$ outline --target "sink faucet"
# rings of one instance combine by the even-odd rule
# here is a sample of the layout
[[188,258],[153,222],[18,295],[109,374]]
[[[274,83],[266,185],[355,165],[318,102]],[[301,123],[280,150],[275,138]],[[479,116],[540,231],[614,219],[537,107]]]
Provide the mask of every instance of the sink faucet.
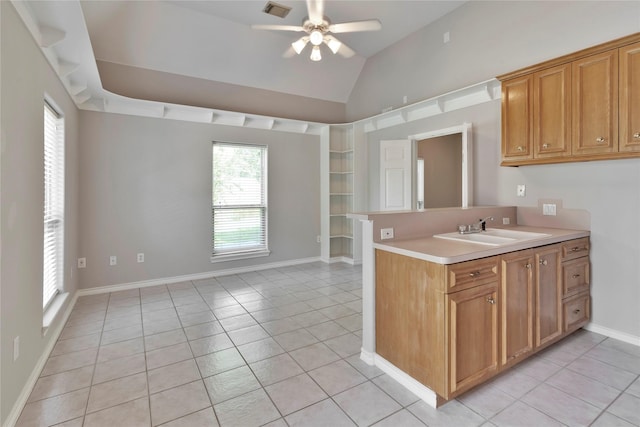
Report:
[[486,231],[486,222],[495,220],[491,215],[483,219],[479,219],[477,223],[465,225],[459,225],[458,230],[460,234],[464,234],[477,233],[482,231]]
[[491,216],[489,216],[483,219],[480,219],[478,224],[481,228],[482,232],[486,230],[486,223],[488,220],[492,221],[495,219]]

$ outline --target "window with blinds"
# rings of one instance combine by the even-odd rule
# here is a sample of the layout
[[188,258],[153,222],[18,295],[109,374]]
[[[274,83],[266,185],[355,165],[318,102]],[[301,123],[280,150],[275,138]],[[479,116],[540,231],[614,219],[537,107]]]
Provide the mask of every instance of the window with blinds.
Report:
[[43,267],[43,311],[47,308],[55,296],[63,287],[64,222],[64,119],[45,101],[44,110],[44,236]]
[[213,257],[223,258],[235,255],[251,255],[268,253],[267,224],[267,146],[213,142],[212,179]]

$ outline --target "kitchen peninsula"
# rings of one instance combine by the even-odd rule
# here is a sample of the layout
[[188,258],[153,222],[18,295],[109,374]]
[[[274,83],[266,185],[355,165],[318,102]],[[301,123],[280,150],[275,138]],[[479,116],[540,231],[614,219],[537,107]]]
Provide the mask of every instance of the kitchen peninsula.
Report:
[[[517,225],[518,212],[516,207],[473,207],[385,213],[351,214],[363,224],[363,343],[361,358],[368,363],[379,367],[432,406],[436,407],[507,369],[585,325],[590,317],[589,272],[589,231],[576,229],[589,227],[558,227]],[[500,239],[487,243],[439,238],[433,235],[455,231],[459,224],[476,224],[480,218],[493,218],[486,225],[492,232],[478,232],[497,235],[496,228],[506,229],[502,234],[530,236],[526,239]],[[388,228],[393,228],[392,239],[381,239],[389,234]]]

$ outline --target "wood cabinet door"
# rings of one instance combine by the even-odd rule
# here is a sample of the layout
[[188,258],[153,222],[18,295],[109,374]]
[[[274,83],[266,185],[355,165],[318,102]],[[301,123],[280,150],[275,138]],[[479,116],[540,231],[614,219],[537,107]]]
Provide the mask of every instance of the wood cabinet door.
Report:
[[534,96],[533,107],[534,114],[533,137],[534,158],[561,157],[571,155],[571,64],[565,64],[535,73],[533,77],[533,92]]
[[636,151],[640,151],[640,42],[619,49],[620,73],[620,125],[619,144],[621,152]]
[[491,376],[498,370],[498,283],[487,284],[446,295],[448,313],[449,367],[449,381],[450,393],[455,393],[478,384]]
[[535,327],[536,347],[544,345],[548,342],[554,340],[562,334],[562,289],[561,282],[562,278],[561,261],[561,245],[554,245],[539,250],[535,252],[535,265],[536,271],[535,280],[536,292],[535,317],[536,323]]
[[572,62],[572,79],[573,83],[572,92],[572,155],[586,155],[618,152],[618,50],[613,50]]
[[501,364],[504,365],[516,363],[522,356],[533,350],[534,346],[533,329],[534,304],[533,269],[534,258],[532,250],[526,250],[503,255],[501,269],[502,274],[501,287],[500,321],[501,341]]
[[533,153],[531,145],[533,136],[532,127],[533,116],[532,75],[525,76],[502,82],[502,111],[501,115],[502,139],[502,155],[504,161],[514,160],[533,159]]

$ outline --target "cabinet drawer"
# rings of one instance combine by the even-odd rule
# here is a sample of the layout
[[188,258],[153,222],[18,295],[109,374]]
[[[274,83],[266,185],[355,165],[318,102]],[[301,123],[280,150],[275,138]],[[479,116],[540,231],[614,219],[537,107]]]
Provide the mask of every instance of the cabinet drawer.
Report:
[[499,279],[498,266],[498,257],[491,257],[482,259],[469,261],[450,265],[447,268],[448,284],[447,291],[456,291],[469,288],[483,284],[497,281]]
[[578,328],[587,323],[590,317],[590,298],[589,293],[585,292],[586,293],[579,294],[573,297],[568,298],[563,301],[563,309],[564,331],[567,332]]
[[590,277],[589,257],[584,257],[562,263],[563,277],[563,297],[570,296],[585,291],[589,291]]
[[582,238],[568,241],[562,244],[562,257],[563,261],[568,260],[579,258],[585,256],[589,255],[589,237]]

